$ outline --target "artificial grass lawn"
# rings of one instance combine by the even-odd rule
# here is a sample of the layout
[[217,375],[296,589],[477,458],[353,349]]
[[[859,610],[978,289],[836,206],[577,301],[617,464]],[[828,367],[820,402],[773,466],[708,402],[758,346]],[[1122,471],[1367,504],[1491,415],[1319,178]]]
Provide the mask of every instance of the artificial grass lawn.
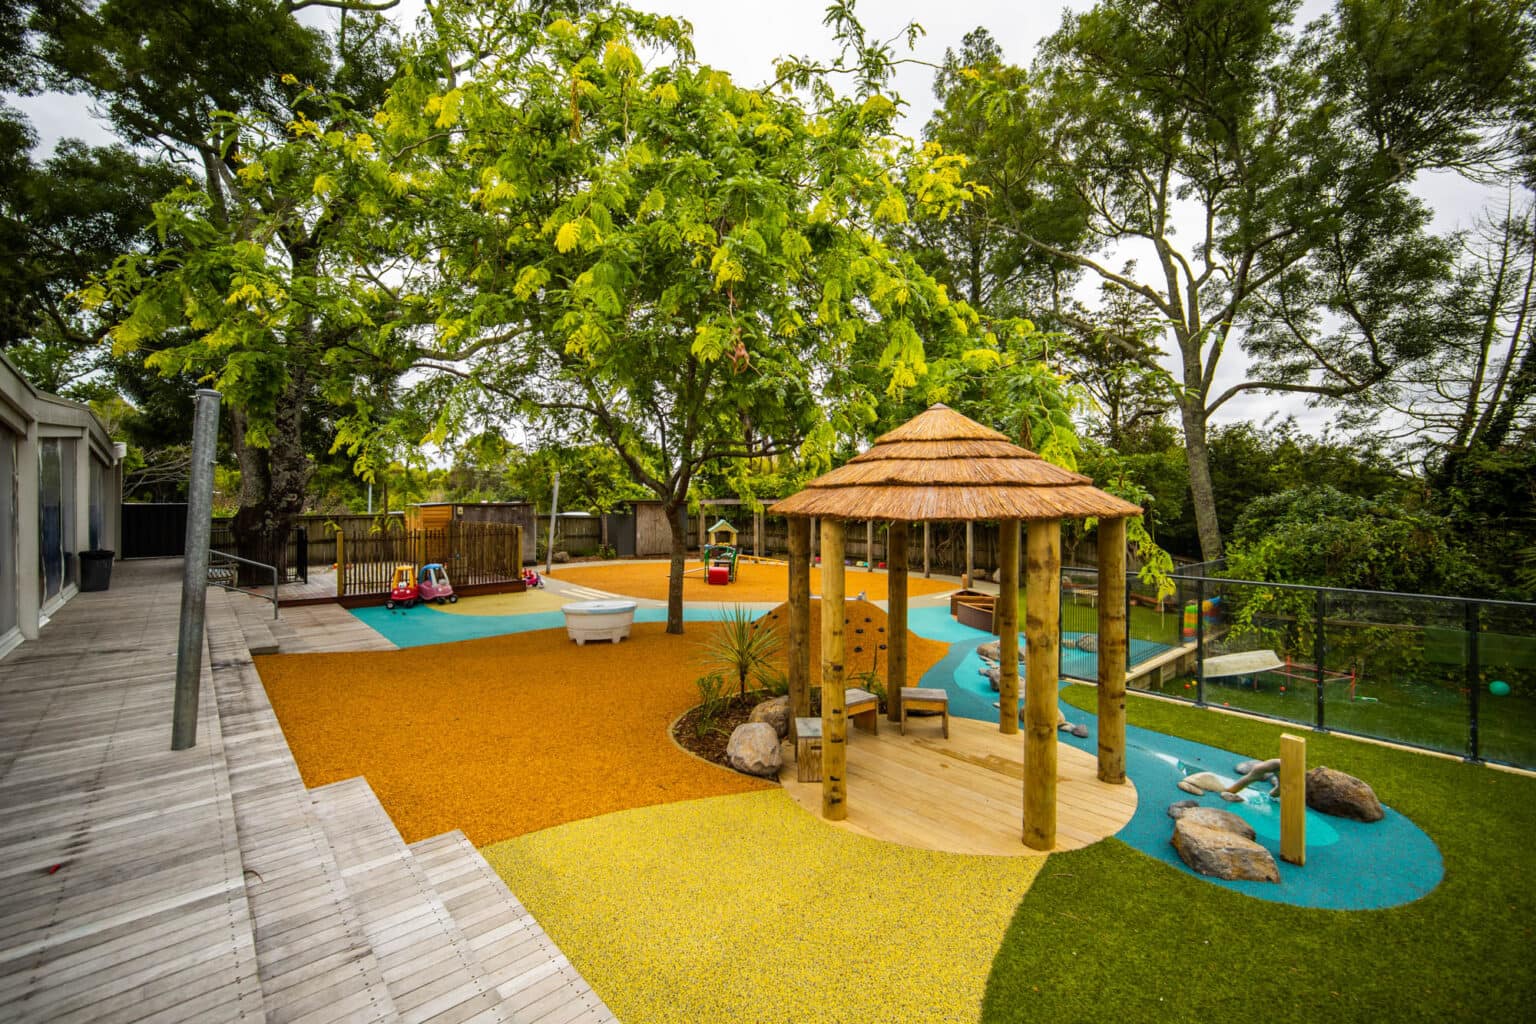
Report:
[[[559,580],[598,590],[639,598],[666,600],[668,595],[669,563],[652,561],[557,566],[552,574]],[[701,572],[684,577],[684,599],[691,602],[778,603],[788,600],[788,568],[786,563],[754,563],[743,561],[738,564],[737,581],[727,585],[709,585]],[[888,599],[888,576],[886,572],[847,567],[845,571],[845,591],[850,599],[863,590],[870,601],[882,601]],[[908,593],[913,596],[951,592],[956,589],[954,582],[908,574]],[[821,569],[812,567],[810,588],[812,595],[821,593]],[[701,568],[696,558],[687,563],[690,570]]]
[[650,807],[582,821],[490,846],[481,851],[620,1020],[642,1024],[761,1021],[856,1024],[976,1021],[987,971],[1014,908],[1039,869],[1042,858],[961,856],[906,848],[833,829],[801,809],[781,790]]
[[[1249,899],[1147,858],[1115,839],[1051,858],[1017,912],[992,966],[981,1019],[986,1022],[1033,1020],[1292,1021],[1519,1020],[1536,1004],[1536,972],[1529,954],[1536,931],[1536,892],[1529,880],[1536,823],[1536,779],[1307,731],[1309,764],[1334,767],[1366,779],[1384,802],[1407,815],[1437,842],[1445,860],[1445,879],[1438,889],[1414,904],[1373,912],[1316,911]],[[1126,704],[1130,723],[1255,756],[1275,749],[1284,728],[1150,699],[1130,698]],[[1073,686],[1063,692],[1068,703],[1092,711],[1097,696],[1091,687]]]

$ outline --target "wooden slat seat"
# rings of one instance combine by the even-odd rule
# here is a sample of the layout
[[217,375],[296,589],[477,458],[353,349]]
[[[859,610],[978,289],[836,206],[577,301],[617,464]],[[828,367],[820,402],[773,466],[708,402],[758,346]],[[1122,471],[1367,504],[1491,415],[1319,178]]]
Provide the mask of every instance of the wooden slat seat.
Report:
[[798,717],[795,720],[797,780],[803,782],[815,782],[821,779],[822,726],[820,718]]
[[845,689],[845,717],[863,730],[877,735],[879,714],[878,699],[874,694],[861,688],[851,687]]
[[901,698],[900,722],[902,735],[906,734],[907,719],[909,712],[938,712],[942,717],[943,736],[949,738],[949,695],[943,688],[921,687],[902,687],[900,692]]

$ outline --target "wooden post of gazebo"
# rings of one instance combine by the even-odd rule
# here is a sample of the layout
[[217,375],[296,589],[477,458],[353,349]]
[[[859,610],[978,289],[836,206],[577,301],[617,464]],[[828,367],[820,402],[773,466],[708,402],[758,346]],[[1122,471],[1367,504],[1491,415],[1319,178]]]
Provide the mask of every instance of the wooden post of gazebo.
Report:
[[794,718],[810,716],[810,613],[809,581],[811,521],[803,517],[789,517],[787,521],[789,552],[788,610],[789,618],[789,654],[788,677],[791,708],[791,739],[799,738],[794,734]]
[[905,520],[889,522],[887,537],[888,592],[887,655],[887,700],[889,721],[896,722],[900,720],[901,688],[907,685],[908,559],[909,524]]
[[1023,842],[1033,849],[1048,851],[1055,847],[1057,811],[1057,740],[1056,733],[1059,666],[1060,520],[1030,521],[1027,528],[1026,666]]
[[1012,735],[1018,733],[1019,689],[1018,606],[1020,520],[1012,519],[1000,521],[999,556],[999,591],[995,607],[1000,648],[999,683],[999,727],[1002,734]]
[[846,725],[844,679],[844,614],[845,576],[844,569],[845,527],[843,521],[823,518],[821,524],[822,571],[821,575],[822,619],[821,708],[823,744],[822,759],[822,810],[824,818],[835,821],[846,819]]
[[1126,612],[1126,520],[1122,518],[1100,518],[1098,526],[1098,554],[1097,607],[1099,644],[1097,653],[1098,767],[1098,778],[1106,783],[1121,784],[1125,782],[1125,694],[1128,634]]

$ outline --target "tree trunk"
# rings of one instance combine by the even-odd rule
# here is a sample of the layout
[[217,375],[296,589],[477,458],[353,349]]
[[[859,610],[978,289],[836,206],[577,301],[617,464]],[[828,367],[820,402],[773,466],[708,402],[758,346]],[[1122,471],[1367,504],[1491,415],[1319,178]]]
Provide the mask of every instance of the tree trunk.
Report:
[[1203,561],[1214,561],[1222,556],[1222,539],[1215,505],[1214,488],[1210,472],[1206,414],[1202,400],[1197,396],[1192,394],[1180,400],[1191,493]]
[[[232,525],[236,551],[241,557],[276,567],[280,582],[286,573],[287,542],[295,517],[303,511],[311,468],[302,443],[302,378],[294,377],[281,403],[269,435],[270,446],[258,449],[246,442],[246,414],[231,410],[232,435],[241,470],[240,504]],[[263,585],[272,582],[266,572],[242,566],[240,576],[243,585]]]
[[683,634],[683,587],[687,545],[686,528],[679,514],[683,503],[667,503],[663,506],[670,529],[672,542],[669,578],[666,633],[679,635]]

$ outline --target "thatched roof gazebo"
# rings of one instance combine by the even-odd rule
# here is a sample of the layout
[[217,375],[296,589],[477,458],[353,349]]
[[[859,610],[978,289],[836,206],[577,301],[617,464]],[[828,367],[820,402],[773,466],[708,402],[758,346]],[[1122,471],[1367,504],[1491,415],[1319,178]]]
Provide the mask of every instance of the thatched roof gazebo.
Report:
[[831,609],[844,601],[844,531],[847,520],[888,520],[889,611],[887,700],[890,719],[899,719],[901,687],[907,685],[907,537],[911,522],[998,520],[1001,524],[999,594],[996,613],[1001,650],[999,730],[1018,732],[1018,615],[1020,523],[1027,523],[1026,674],[1023,841],[1032,848],[1050,850],[1056,845],[1056,744],[1060,579],[1060,521],[1065,518],[1099,518],[1099,778],[1106,782],[1124,783],[1124,696],[1127,636],[1125,614],[1125,518],[1141,513],[1137,506],[1093,487],[1090,479],[1057,466],[940,403],[877,439],[872,448],[772,506],[771,511],[790,518],[790,685],[796,716],[809,714],[809,556],[811,519],[820,519],[822,560],[822,758],[823,816],[836,821],[847,816],[843,616]]

